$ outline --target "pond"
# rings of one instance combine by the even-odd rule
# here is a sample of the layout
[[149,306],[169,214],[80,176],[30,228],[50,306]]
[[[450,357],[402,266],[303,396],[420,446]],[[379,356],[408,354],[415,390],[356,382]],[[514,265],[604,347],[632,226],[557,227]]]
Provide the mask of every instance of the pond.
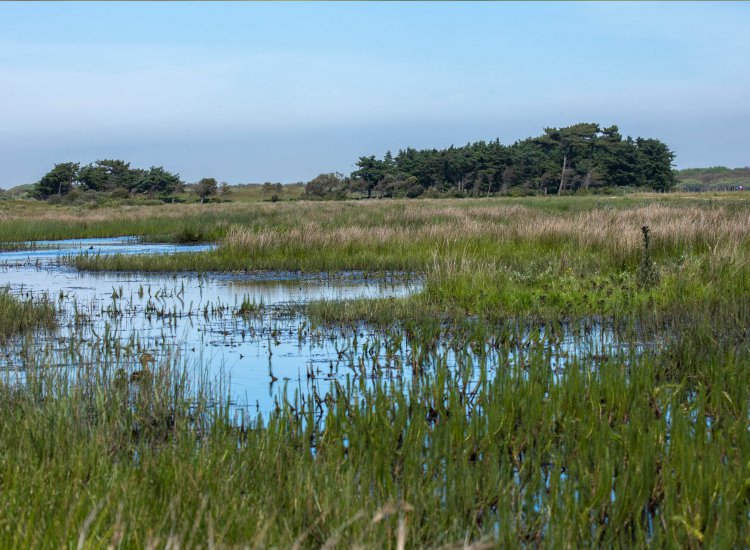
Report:
[[[214,245],[181,245],[143,242],[127,238],[81,239],[62,241],[38,241],[21,250],[0,252],[0,286],[21,297],[39,299],[48,296],[59,310],[60,327],[53,336],[37,339],[38,351],[52,357],[59,366],[75,366],[61,353],[75,339],[78,353],[98,353],[105,344],[104,337],[132,350],[134,356],[147,352],[156,357],[178,354],[184,363],[204,366],[230,386],[234,400],[266,409],[271,406],[282,382],[306,380],[308,372],[318,370],[340,354],[336,342],[316,336],[298,315],[279,316],[277,312],[315,300],[335,300],[404,296],[421,288],[418,281],[368,279],[356,272],[334,277],[304,275],[292,273],[210,274],[80,273],[61,261],[74,254],[168,254],[210,250]],[[3,365],[6,371],[23,366],[20,354],[11,354],[5,357]]]
[[[298,307],[314,300],[402,297],[421,290],[421,282],[402,278],[372,279],[357,273],[312,276],[293,273],[200,274],[83,273],[65,265],[64,258],[77,254],[169,254],[210,250],[214,245],[182,245],[144,242],[129,237],[121,238],[34,242],[23,250],[0,252],[0,285],[25,298],[49,298],[58,309],[59,327],[52,335],[37,335],[32,345],[37,362],[75,372],[83,366],[124,358],[130,370],[143,368],[141,358],[149,356],[157,362],[171,358],[228,391],[232,403],[239,409],[267,413],[282,395],[304,394],[313,387],[325,394],[326,386],[349,377],[410,376],[415,360],[413,336],[399,329],[376,329],[362,325],[329,329],[312,326]],[[624,350],[611,333],[594,323],[583,328],[584,338],[574,329],[559,337],[545,339],[544,329],[534,331],[509,355],[494,346],[494,336],[484,340],[476,335],[449,335],[439,341],[426,362],[444,361],[455,367],[499,369],[499,365],[522,361],[518,355],[535,352],[529,344],[543,342],[552,369],[563,368],[571,356],[601,357]],[[30,342],[17,341],[0,360],[5,377],[20,376],[29,365],[24,349]]]

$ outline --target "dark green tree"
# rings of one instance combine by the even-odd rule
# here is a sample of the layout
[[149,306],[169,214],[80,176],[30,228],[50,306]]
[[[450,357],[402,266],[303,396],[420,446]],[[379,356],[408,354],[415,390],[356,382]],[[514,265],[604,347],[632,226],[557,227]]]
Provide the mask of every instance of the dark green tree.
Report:
[[134,188],[144,171],[140,169],[134,169],[130,167],[130,163],[116,159],[106,159],[102,160],[98,160],[96,164],[107,172],[108,176],[107,190],[118,188],[124,188],[130,190]]
[[373,190],[377,185],[385,176],[387,172],[386,165],[384,161],[377,160],[375,156],[373,155],[368,157],[364,156],[359,158],[356,165],[359,169],[350,174],[353,178],[360,182],[361,190],[367,193],[368,198],[371,198]]
[[345,196],[347,185],[350,182],[341,174],[336,172],[334,173],[324,173],[317,176],[310,181],[305,186],[305,194],[307,197],[320,198],[340,198]]
[[639,185],[648,186],[657,191],[666,191],[671,189],[676,183],[676,174],[672,167],[674,157],[674,153],[662,142],[656,139],[651,139],[637,138],[635,142],[637,150],[637,154],[639,170]]
[[112,191],[116,189],[124,189],[129,191],[133,190],[143,173],[143,170],[135,169],[131,169],[129,163],[121,160],[103,159],[82,168],[79,173],[78,178],[80,184],[83,189],[99,191]]
[[90,164],[81,168],[78,173],[78,182],[83,190],[104,191],[109,187],[109,175],[106,169],[97,165]]
[[153,167],[153,166],[142,173],[132,189],[134,192],[147,194],[152,196],[161,195],[168,195],[173,193],[178,190],[182,183],[178,175],[169,172],[162,167]]
[[195,186],[195,190],[200,198],[202,203],[207,199],[217,194],[218,188],[218,184],[216,179],[212,178],[202,178]]
[[622,186],[636,186],[640,184],[637,151],[634,141],[630,138],[623,140],[618,131],[604,137],[597,145],[594,157],[596,166],[600,171],[604,185],[615,187]]
[[52,170],[46,174],[36,183],[33,191],[33,195],[38,198],[45,199],[55,195],[65,195],[71,191],[76,180],[80,164],[69,162],[65,163],[56,164]]

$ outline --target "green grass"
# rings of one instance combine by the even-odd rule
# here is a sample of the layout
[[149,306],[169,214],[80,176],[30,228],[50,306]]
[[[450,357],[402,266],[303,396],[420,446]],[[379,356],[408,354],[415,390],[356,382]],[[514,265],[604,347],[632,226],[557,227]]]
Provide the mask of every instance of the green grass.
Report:
[[[129,383],[120,363],[98,360],[81,370],[76,384],[39,363],[22,388],[0,385],[0,491],[0,528],[8,546],[40,547],[65,545],[143,547],[151,545],[301,547],[390,547],[459,546],[472,541],[504,546],[580,547],[605,546],[733,547],[750,538],[750,477],[748,422],[748,344],[731,341],[737,332],[715,337],[715,318],[672,334],[668,346],[659,354],[622,354],[603,361],[583,356],[557,371],[558,355],[536,335],[524,336],[513,328],[474,323],[454,332],[452,345],[438,343],[431,331],[416,329],[410,340],[418,374],[403,378],[381,375],[368,384],[364,378],[332,384],[328,392],[306,401],[283,402],[269,420],[252,420],[232,428],[229,411],[186,381],[194,379],[175,364],[163,363],[145,383]],[[500,368],[490,373],[488,354],[470,355],[470,342],[487,341],[492,334],[500,338],[485,352],[498,355]],[[371,369],[372,359],[365,350],[350,359],[355,368]],[[451,348],[457,350],[458,368],[449,368],[444,359]]]
[[[310,312],[325,320],[351,320],[358,308],[364,320],[390,315],[394,317],[434,315],[477,315],[488,318],[528,316],[535,318],[626,315],[637,316],[646,311],[669,311],[709,300],[723,300],[750,292],[750,202],[730,200],[717,204],[695,200],[659,197],[610,199],[579,197],[555,202],[550,199],[471,201],[389,201],[339,204],[299,203],[253,210],[257,218],[226,226],[216,251],[156,256],[79,256],[69,260],[77,269],[95,271],[215,272],[220,271],[298,271],[307,273],[353,271],[369,273],[404,273],[425,279],[424,292],[399,302],[314,305]],[[647,263],[653,280],[643,285],[644,252],[640,227],[651,225],[651,244]],[[231,209],[226,216],[240,215]]]
[[55,307],[47,300],[34,301],[30,299],[26,300],[14,296],[0,288],[0,341],[4,341],[13,336],[38,328],[53,329],[56,325]]

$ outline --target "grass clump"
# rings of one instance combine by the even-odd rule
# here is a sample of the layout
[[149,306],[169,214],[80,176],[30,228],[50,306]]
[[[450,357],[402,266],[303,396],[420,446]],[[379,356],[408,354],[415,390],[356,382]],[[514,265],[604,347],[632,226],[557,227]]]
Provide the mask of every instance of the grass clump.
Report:
[[49,300],[45,299],[38,301],[21,299],[11,294],[6,290],[0,289],[0,340],[4,340],[12,336],[39,328],[46,329],[53,329],[56,325],[56,317],[54,305]]

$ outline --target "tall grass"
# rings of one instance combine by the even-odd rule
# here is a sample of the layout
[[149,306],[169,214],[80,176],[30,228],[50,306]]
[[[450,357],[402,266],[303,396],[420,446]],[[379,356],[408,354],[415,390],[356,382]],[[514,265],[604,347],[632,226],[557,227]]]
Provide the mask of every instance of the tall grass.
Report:
[[53,304],[45,299],[35,301],[31,299],[21,299],[11,294],[6,290],[0,289],[0,341],[4,341],[11,336],[38,328],[51,329],[56,326],[55,308]]
[[[645,309],[669,309],[691,300],[700,301],[711,296],[721,298],[749,292],[750,210],[745,203],[648,202],[624,205],[615,201],[594,204],[581,199],[582,204],[569,201],[551,212],[547,201],[518,204],[508,201],[457,201],[391,202],[337,205],[298,203],[284,205],[277,211],[259,209],[257,221],[227,225],[219,247],[211,252],[153,256],[79,256],[70,260],[75,267],[86,270],[187,271],[234,271],[275,270],[313,272],[333,272],[351,270],[370,272],[408,272],[425,278],[424,294],[400,303],[400,311],[432,309],[434,313],[472,314],[493,317],[533,315],[538,317],[588,315],[638,314]],[[650,285],[642,285],[642,226],[650,227],[649,263]],[[334,317],[331,305],[316,310]],[[350,317],[356,304],[340,315]],[[566,211],[565,204],[577,206]]]
[[[206,391],[171,358],[154,367],[151,376],[132,383],[129,374],[135,367],[113,359],[84,359],[72,376],[30,361],[22,383],[7,379],[0,387],[0,491],[0,524],[8,546],[162,546],[387,547],[462,546],[467,543],[538,547],[621,546],[740,547],[750,537],[748,467],[748,346],[728,337],[716,340],[709,322],[675,333],[663,354],[624,352],[604,359],[584,356],[566,362],[539,332],[475,323],[456,333],[453,347],[437,346],[432,331],[415,328],[410,341],[415,376],[388,375],[383,360],[363,349],[350,358],[354,367],[374,374],[331,383],[329,389],[283,400],[269,418],[235,417],[217,392]],[[494,342],[486,353],[472,354],[469,346],[484,340]],[[449,367],[446,353],[454,348],[456,367]]]

